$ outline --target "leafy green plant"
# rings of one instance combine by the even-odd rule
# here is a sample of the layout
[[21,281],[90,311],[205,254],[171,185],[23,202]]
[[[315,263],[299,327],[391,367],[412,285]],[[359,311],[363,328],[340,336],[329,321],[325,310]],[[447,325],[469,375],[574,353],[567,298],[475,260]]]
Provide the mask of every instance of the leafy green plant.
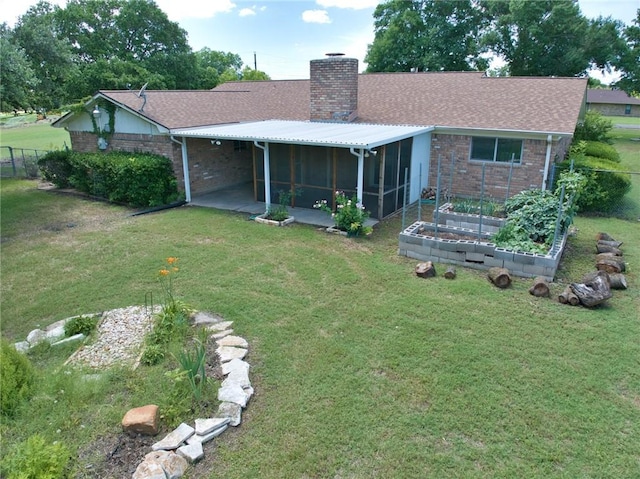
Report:
[[372,227],[365,226],[365,222],[369,216],[369,213],[355,195],[349,199],[343,191],[336,191],[335,195],[336,207],[335,213],[328,204],[327,200],[320,200],[316,201],[313,207],[329,213],[335,221],[335,226],[339,229],[345,231],[351,236],[367,235],[372,232]]
[[64,328],[65,332],[65,336],[69,337],[78,334],[83,334],[87,336],[92,333],[95,329],[97,325],[98,321],[98,317],[91,315],[82,315],[72,318],[66,322]]
[[611,137],[610,135],[613,128],[613,123],[609,120],[605,118],[597,111],[592,110],[586,112],[584,119],[577,124],[574,134],[574,141],[592,141],[609,143]]
[[620,163],[620,156],[615,147],[609,144],[603,142],[595,141],[586,141],[584,147],[584,152],[585,156],[595,157],[605,159],[616,163]]
[[52,151],[42,156],[38,161],[38,166],[44,179],[52,183],[59,188],[67,188],[71,186],[70,177],[73,173],[73,168],[70,162],[71,151],[66,149],[62,150]]
[[165,358],[166,353],[164,347],[160,344],[149,340],[149,344],[146,344],[140,359],[141,363],[147,366],[152,366],[161,363]]
[[488,200],[482,201],[482,207],[479,200],[469,199],[455,199],[453,202],[453,207],[455,212],[471,214],[481,214],[487,216],[499,216],[502,212],[502,206],[494,201]]
[[206,381],[205,363],[206,359],[206,350],[205,343],[195,338],[193,345],[193,349],[180,351],[176,357],[177,360],[185,374],[192,391],[193,396],[196,401],[200,400]]
[[19,352],[3,338],[0,342],[0,412],[5,416],[13,416],[18,405],[27,398],[31,396],[35,380],[35,372],[31,363],[27,357]]
[[16,446],[11,452],[2,462],[2,469],[7,479],[62,479],[68,476],[66,469],[70,458],[70,454],[67,448],[60,442],[49,443],[40,435],[37,434],[30,437],[23,443]]

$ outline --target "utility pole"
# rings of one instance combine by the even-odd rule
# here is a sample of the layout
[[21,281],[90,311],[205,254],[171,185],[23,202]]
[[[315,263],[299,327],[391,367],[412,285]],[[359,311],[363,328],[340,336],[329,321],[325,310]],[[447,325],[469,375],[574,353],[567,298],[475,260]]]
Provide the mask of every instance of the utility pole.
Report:
[[254,53],[254,71],[257,71],[257,58],[255,50]]

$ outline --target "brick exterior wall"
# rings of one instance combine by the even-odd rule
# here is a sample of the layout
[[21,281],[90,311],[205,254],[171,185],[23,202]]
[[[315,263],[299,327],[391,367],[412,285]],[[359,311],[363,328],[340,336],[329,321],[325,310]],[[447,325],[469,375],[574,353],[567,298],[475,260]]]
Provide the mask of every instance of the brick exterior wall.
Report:
[[[182,164],[181,147],[176,143],[171,141],[170,136],[160,135],[132,134],[116,133],[107,138],[108,146],[105,151],[118,151],[151,153],[163,156],[169,158],[172,162],[174,172],[178,180],[178,187],[180,191],[184,191],[184,181]],[[97,145],[97,138],[95,134],[91,132],[77,131],[69,131],[73,151],[83,152],[95,152],[99,151]]]
[[221,141],[221,145],[212,145],[210,139],[189,139],[187,143],[187,151],[189,159],[189,172],[192,195],[204,193],[239,184],[253,181],[253,145],[247,142]]
[[351,121],[357,113],[358,89],[358,59],[339,57],[334,56],[310,61],[310,120],[315,121]]
[[[441,189],[452,189],[447,193],[455,196],[476,198],[480,198],[482,179],[482,161],[469,161],[472,136],[440,134],[434,134],[432,138],[429,177],[429,187],[436,189],[437,180],[438,157],[441,156],[441,180],[440,185]],[[537,140],[525,139],[521,164],[514,164],[509,191],[509,197],[524,190],[541,187],[546,155],[546,140]],[[509,181],[510,163],[503,163],[485,162],[485,197],[492,197],[498,199],[505,199],[507,192],[507,186]],[[551,162],[557,153],[561,160],[568,146],[555,142],[552,148]],[[453,180],[451,181],[451,169],[452,153],[454,157]]]
[[[252,146],[247,143],[242,143],[243,148],[237,148],[238,143],[231,141],[222,141],[220,146],[212,145],[209,139],[187,139],[187,152],[189,159],[189,171],[192,195],[208,192],[246,182],[251,182],[253,178]],[[117,133],[108,138],[108,147],[106,151],[119,151],[152,153],[167,157],[172,161],[174,172],[178,181],[178,189],[185,192],[181,146],[171,140],[169,136],[160,135],[127,134]],[[96,135],[90,132],[69,131],[73,150],[83,152],[98,152]]]
[[640,105],[631,105],[631,109],[630,114],[625,114],[626,105],[622,104],[612,104],[590,103],[588,106],[588,110],[593,111],[597,111],[606,116],[612,116],[633,117],[640,118]]

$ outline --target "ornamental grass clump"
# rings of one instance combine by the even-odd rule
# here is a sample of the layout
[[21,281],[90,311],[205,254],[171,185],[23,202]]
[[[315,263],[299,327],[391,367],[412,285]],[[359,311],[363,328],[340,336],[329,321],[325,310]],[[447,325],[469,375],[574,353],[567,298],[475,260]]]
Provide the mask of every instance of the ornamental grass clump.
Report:
[[370,235],[372,231],[371,226],[365,226],[365,222],[369,217],[369,213],[355,194],[349,199],[344,192],[336,191],[335,195],[336,211],[333,211],[326,200],[320,200],[315,203],[313,207],[329,213],[334,220],[336,228],[346,232],[350,236]]

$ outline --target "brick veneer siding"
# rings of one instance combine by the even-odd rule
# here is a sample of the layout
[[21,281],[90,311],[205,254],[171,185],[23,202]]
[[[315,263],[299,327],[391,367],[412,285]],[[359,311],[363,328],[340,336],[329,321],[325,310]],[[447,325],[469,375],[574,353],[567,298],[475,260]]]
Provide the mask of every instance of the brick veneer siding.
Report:
[[[429,186],[435,189],[437,184],[437,177],[438,157],[441,156],[441,180],[440,185],[441,189],[452,189],[447,193],[455,196],[479,198],[481,192],[482,176],[482,161],[469,161],[472,136],[440,134],[435,134],[432,139],[430,168],[429,173]],[[546,156],[546,140],[537,140],[525,139],[521,164],[514,164],[509,190],[509,197],[528,189],[541,187]],[[491,197],[502,200],[506,197],[510,168],[509,163],[503,163],[485,162],[485,197]],[[553,145],[551,160],[552,162],[556,154],[564,156],[564,150],[559,149],[557,143]],[[453,180],[451,180],[451,169],[452,153],[454,157]]]
[[[108,146],[105,151],[115,151],[138,152],[150,153],[160,155],[169,158],[172,162],[174,172],[178,181],[178,186],[179,190],[184,191],[184,181],[182,164],[181,147],[176,143],[171,141],[170,136],[158,135],[134,134],[116,133],[107,138]],[[99,151],[97,147],[97,139],[96,135],[90,132],[74,131],[69,131],[73,151],[94,152]]]
[[357,111],[358,91],[358,60],[353,58],[335,57],[330,57],[310,61],[310,120],[315,121],[349,121],[353,119]]
[[221,145],[212,145],[210,139],[188,139],[187,148],[189,160],[189,172],[192,194],[200,194],[239,184],[253,181],[253,155],[252,151],[253,145],[247,142],[221,141]]
[[625,114],[626,105],[622,104],[613,104],[593,103],[588,104],[588,110],[593,111],[597,111],[606,116],[638,117],[640,117],[640,105],[631,105],[631,110],[629,114]]

